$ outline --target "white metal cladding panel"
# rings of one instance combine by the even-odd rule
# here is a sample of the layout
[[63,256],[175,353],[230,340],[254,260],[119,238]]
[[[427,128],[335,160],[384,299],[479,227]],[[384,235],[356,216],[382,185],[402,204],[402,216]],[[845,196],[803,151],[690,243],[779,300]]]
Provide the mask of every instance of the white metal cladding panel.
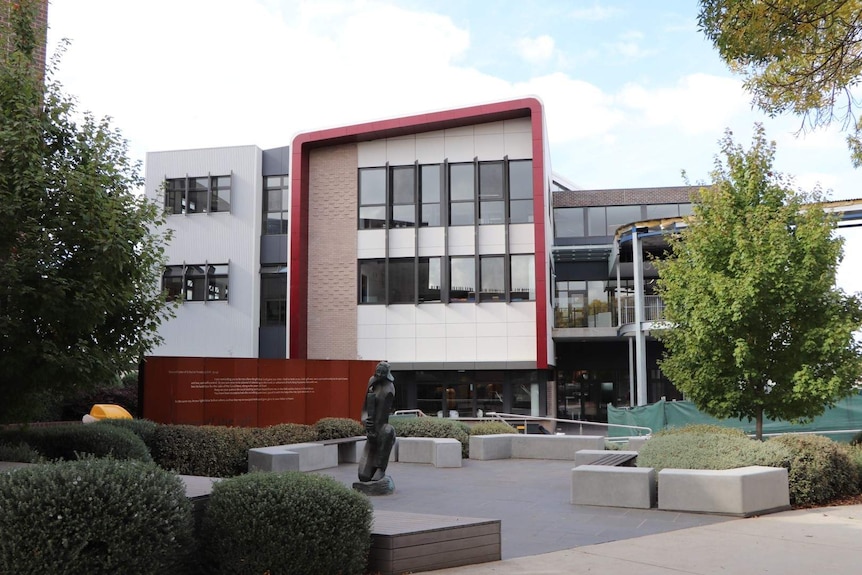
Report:
[[360,143],[357,145],[358,161],[358,167],[374,167],[385,166],[387,159],[387,150],[386,139]]
[[175,318],[166,321],[158,330],[166,342],[156,352],[169,355],[217,355],[239,357],[255,357],[257,353],[257,329],[259,322],[259,243],[262,221],[262,202],[261,150],[255,146],[235,147],[148,153],[146,170],[146,195],[163,202],[162,186],[166,178],[231,175],[231,211],[168,216],[166,226],[173,230],[173,237],[166,249],[167,265],[217,263],[229,263],[229,302],[188,302],[180,305]]
[[441,163],[445,157],[445,139],[441,132],[433,132],[430,136],[427,134],[420,134],[416,136],[416,160],[421,164],[430,164]]
[[417,158],[416,145],[416,137],[414,135],[401,137],[386,139],[386,149],[387,159],[390,165],[404,165],[413,164]]
[[535,253],[534,224],[513,224],[509,226],[509,233],[510,253],[527,254]]
[[495,361],[500,362],[509,360],[508,353],[508,337],[479,337],[476,343],[476,361],[481,362]]
[[473,255],[475,252],[475,226],[454,226],[448,228],[449,255]]
[[418,242],[419,256],[440,256],[444,255],[445,239],[444,227],[427,227],[418,229]]
[[387,315],[386,306],[380,305],[361,305],[357,307],[357,323],[359,326],[366,325],[377,326],[386,324],[386,319]]
[[416,228],[405,228],[403,229],[393,229],[389,231],[389,246],[390,250],[389,255],[392,258],[411,257],[415,255],[416,233]]
[[416,311],[417,307],[411,304],[399,304],[393,305],[385,306],[386,312],[386,324],[391,325],[398,324],[402,325],[407,324],[416,324]]
[[417,337],[416,342],[416,346],[415,361],[420,362],[438,362],[446,360],[446,339],[442,337]]
[[478,225],[479,238],[478,236],[479,245],[478,254],[505,254],[505,225]]
[[358,359],[378,360],[388,360],[393,361],[387,356],[386,349],[386,338],[368,338],[366,339],[359,339],[357,342],[357,355]]
[[381,258],[385,257],[385,243],[386,239],[385,230],[359,230],[357,233],[357,259]]

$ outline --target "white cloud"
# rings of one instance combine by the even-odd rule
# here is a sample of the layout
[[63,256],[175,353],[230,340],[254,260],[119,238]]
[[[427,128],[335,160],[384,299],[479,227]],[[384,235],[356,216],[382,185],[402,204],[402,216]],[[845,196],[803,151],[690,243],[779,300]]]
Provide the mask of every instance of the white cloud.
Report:
[[550,60],[554,54],[555,44],[553,38],[547,35],[544,35],[533,38],[521,38],[516,43],[516,47],[521,58],[530,63],[541,63]]

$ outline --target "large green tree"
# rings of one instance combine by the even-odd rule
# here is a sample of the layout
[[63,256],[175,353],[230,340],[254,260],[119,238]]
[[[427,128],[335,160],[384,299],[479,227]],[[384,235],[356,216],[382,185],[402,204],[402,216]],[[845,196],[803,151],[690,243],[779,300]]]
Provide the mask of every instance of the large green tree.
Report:
[[790,182],[773,170],[774,144],[767,142],[762,126],[757,127],[750,150],[744,150],[726,133],[712,176],[713,184],[702,188],[688,227],[671,239],[668,258],[656,262],[659,272],[659,288],[671,327],[661,335],[666,351],[660,369],[699,409],[716,417],[755,420],[757,438],[762,438],[763,415],[778,420],[803,421],[816,416],[851,392],[862,372],[862,348],[853,335],[862,325],[862,301],[836,287],[835,279],[842,252],[842,241],[834,232],[836,220],[819,205],[820,192],[804,193],[790,190]]
[[699,26],[732,69],[744,75],[746,88],[752,92],[755,104],[772,116],[789,111],[802,117],[802,129],[818,127],[838,121],[848,133],[847,140],[855,166],[862,166],[862,118],[859,113],[859,93],[855,92],[862,79],[862,0],[700,0]]
[[52,69],[42,70],[34,57],[45,33],[34,28],[35,6],[25,0],[14,5],[8,26],[0,27],[0,260],[0,421],[23,420],[64,394],[102,384],[133,363],[158,340],[156,328],[171,310],[153,280],[162,268],[164,236],[152,232],[163,220],[163,210],[141,196],[140,165],[129,160],[125,141],[109,122],[77,111],[73,100],[51,79]]

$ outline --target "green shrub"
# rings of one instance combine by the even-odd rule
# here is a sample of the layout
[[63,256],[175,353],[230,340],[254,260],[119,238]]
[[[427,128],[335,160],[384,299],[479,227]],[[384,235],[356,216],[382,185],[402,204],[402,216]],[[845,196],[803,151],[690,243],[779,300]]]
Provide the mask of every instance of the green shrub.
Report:
[[861,431],[855,435],[854,436],[850,441],[850,445],[862,445],[862,431]]
[[657,433],[641,447],[637,460],[638,467],[653,467],[657,472],[665,468],[690,469],[728,469],[753,465],[761,465],[777,467],[788,467],[791,455],[785,447],[769,442],[765,443],[752,440],[740,432],[688,431],[684,432],[676,431]]
[[862,444],[857,444],[855,445],[842,446],[850,460],[856,468],[859,480],[857,487],[860,492],[862,492]]
[[613,442],[609,441],[605,441],[604,444],[604,448],[605,450],[616,451],[623,450],[623,445],[620,443]]
[[789,469],[790,497],[793,506],[812,506],[825,504],[833,500],[859,494],[859,471],[844,448],[826,437],[811,435],[783,435],[771,439],[766,443],[781,445],[792,453]]
[[153,458],[161,466],[181,474],[214,477],[230,477],[247,472],[248,449],[254,446],[254,436],[250,428],[182,425],[158,425],[154,432]]
[[499,421],[495,421],[491,422],[482,422],[475,425],[470,429],[470,435],[483,435],[506,434],[517,433],[517,430],[507,423]]
[[311,442],[317,440],[317,434],[312,426],[302,424],[284,423],[262,428],[249,428],[252,435],[252,447],[262,447]]
[[142,461],[153,461],[149,451],[142,440],[131,431],[114,426],[74,423],[61,425],[41,427],[27,427],[15,429],[7,429],[0,433],[0,442],[25,443],[49,460],[73,460],[84,454],[91,454],[97,457],[111,456],[116,459],[130,459]]
[[184,561],[192,542],[192,511],[180,479],[152,463],[88,458],[83,460],[33,466],[0,475],[0,569],[0,573],[50,573],[54,574],[107,573],[139,574],[180,573],[186,568]]
[[359,574],[363,572],[370,545],[372,506],[367,498],[327,476],[290,472],[280,473],[254,473],[216,483],[202,522],[202,554],[205,572],[215,574],[261,573],[286,574]]
[[453,438],[459,440],[462,445],[462,457],[467,458],[469,454],[469,438],[470,428],[462,422],[450,419],[430,417],[419,417],[407,419],[397,420],[392,422],[397,437],[422,437]]
[[154,440],[155,430],[158,424],[152,421],[145,419],[105,419],[96,423],[96,425],[111,425],[127,429],[131,431],[140,438],[151,451],[154,444]]
[[365,429],[363,425],[355,420],[347,418],[323,418],[315,423],[313,427],[316,433],[316,439],[320,441],[322,440],[346,438],[365,435]]
[[28,463],[41,463],[44,459],[40,454],[31,447],[25,443],[10,444],[0,443],[0,461]]
[[700,434],[705,434],[738,437],[747,437],[744,431],[738,428],[721,426],[709,424],[692,424],[684,426],[668,428],[661,430],[654,435]]

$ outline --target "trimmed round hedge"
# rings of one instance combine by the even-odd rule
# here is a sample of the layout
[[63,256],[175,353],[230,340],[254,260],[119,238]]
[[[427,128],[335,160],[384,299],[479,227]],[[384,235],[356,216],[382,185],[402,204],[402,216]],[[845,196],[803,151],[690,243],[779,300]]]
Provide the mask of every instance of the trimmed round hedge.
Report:
[[335,574],[362,574],[366,565],[370,542],[372,507],[367,497],[352,490],[327,476],[289,472],[279,473],[253,473],[216,483],[204,516],[201,529],[203,571],[212,574]]
[[782,435],[771,439],[766,443],[779,445],[789,450],[792,455],[789,466],[790,502],[795,506],[816,506],[838,499],[859,494],[860,490],[859,470],[844,448],[827,437],[813,435]]
[[49,460],[74,460],[85,453],[100,457],[110,457],[148,462],[153,460],[149,450],[143,441],[132,431],[111,425],[103,425],[72,423],[74,424],[40,427],[30,427],[0,431],[0,442],[9,443],[25,443]]
[[0,474],[0,565],[0,573],[49,573],[56,574],[105,573],[142,574],[183,573],[188,567],[188,553],[192,546],[192,514],[182,481],[176,476],[150,463],[89,458],[82,460],[32,466]]
[[313,427],[316,434],[316,440],[320,441],[325,440],[346,438],[365,435],[366,431],[363,425],[359,422],[355,420],[347,418],[323,418],[315,423]]

